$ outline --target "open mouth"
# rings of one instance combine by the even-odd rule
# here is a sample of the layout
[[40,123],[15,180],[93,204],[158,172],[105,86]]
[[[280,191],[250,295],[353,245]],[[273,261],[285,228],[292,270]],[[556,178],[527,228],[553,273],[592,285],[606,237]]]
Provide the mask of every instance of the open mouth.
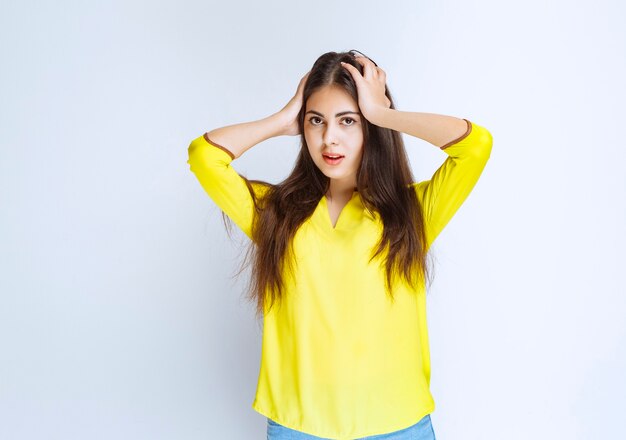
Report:
[[323,157],[326,163],[333,165],[339,164],[345,156],[341,155],[333,154],[323,154]]

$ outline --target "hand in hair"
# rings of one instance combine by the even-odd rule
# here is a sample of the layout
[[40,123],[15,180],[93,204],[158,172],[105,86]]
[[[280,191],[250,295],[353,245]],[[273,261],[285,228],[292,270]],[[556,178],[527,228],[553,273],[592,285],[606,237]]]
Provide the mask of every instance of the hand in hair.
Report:
[[363,66],[364,75],[361,75],[358,69],[351,64],[342,62],[342,66],[350,72],[357,86],[358,101],[358,105],[363,116],[371,123],[376,124],[377,116],[384,110],[389,109],[391,104],[385,93],[386,91],[386,73],[379,67],[374,64],[369,58],[362,56],[358,56],[354,59]]
[[302,105],[304,85],[310,72],[309,70],[301,79],[295,94],[287,104],[278,113],[283,121],[285,126],[283,134],[293,136],[300,134],[298,123],[298,116]]

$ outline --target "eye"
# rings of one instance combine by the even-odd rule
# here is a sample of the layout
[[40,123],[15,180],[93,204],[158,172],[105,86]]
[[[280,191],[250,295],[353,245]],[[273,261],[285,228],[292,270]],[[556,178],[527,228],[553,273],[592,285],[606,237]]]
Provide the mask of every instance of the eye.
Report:
[[[354,118],[347,117],[342,120],[344,121],[350,121],[350,123],[345,124],[348,126],[355,125],[356,121],[357,122]],[[310,118],[309,117],[309,122],[313,123],[311,124],[314,125],[319,125],[319,124],[314,122],[314,120],[322,120],[318,117],[314,116]]]

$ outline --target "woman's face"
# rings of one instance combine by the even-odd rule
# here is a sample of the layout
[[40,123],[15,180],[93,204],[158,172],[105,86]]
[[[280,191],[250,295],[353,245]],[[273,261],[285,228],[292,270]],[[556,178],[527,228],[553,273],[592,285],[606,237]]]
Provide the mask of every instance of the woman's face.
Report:
[[[304,122],[304,136],[310,154],[317,167],[328,177],[342,188],[356,187],[356,178],[363,151],[363,119],[359,111],[358,104],[347,92],[336,86],[326,86],[312,93],[306,103]],[[323,157],[328,154],[344,156],[340,161],[329,162]]]

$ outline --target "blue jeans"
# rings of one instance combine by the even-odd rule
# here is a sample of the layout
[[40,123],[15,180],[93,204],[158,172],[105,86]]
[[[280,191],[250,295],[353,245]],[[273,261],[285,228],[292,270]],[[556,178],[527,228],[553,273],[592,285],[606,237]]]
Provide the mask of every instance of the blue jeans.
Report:
[[[370,436],[361,438],[356,440],[376,439],[385,440],[435,440],[435,435],[430,419],[430,415],[426,415],[417,423],[407,428],[389,433]],[[323,438],[300,432],[286,427],[268,418],[267,419],[267,440],[308,440],[323,439]]]

